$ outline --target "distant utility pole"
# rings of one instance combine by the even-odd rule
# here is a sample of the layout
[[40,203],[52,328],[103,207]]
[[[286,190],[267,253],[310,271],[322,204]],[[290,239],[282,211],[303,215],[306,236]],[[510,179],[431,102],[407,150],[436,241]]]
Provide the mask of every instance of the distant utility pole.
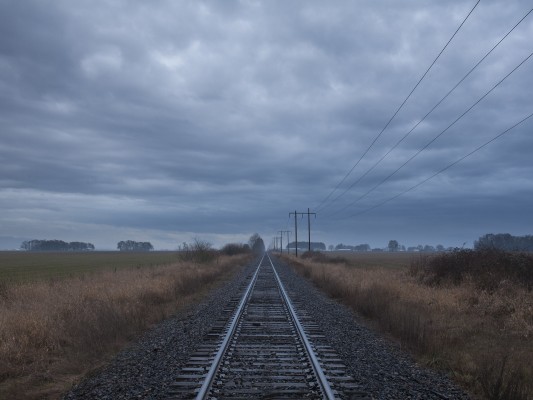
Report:
[[314,215],[316,219],[316,213],[311,213],[309,207],[307,212],[299,212],[295,211],[289,213],[289,217],[293,215],[294,213],[295,223],[295,250],[296,258],[298,255],[298,247],[297,226],[297,215],[303,215],[307,214],[308,218],[308,250],[311,251],[311,236],[310,219],[310,215]]
[[311,249],[311,230],[310,219],[310,215],[314,215],[316,219],[316,213],[311,213],[309,207],[307,212],[308,218],[308,250],[310,253]]
[[[275,243],[275,250],[276,252],[278,248],[277,246],[278,242],[279,241],[277,240],[282,238],[278,236],[276,236],[274,237]],[[280,242],[282,245],[281,240],[280,241]],[[281,249],[281,246],[280,247]]]
[[305,213],[300,213],[295,210],[294,212],[290,212],[289,215],[289,219],[294,213],[295,229],[295,254],[297,258],[298,256],[298,245],[297,226],[297,215],[299,214],[303,215]]
[[[281,234],[281,254],[283,254],[283,249],[282,251],[283,243],[283,233],[287,233],[287,237],[288,235],[291,231],[285,230],[279,230],[281,231],[277,231]],[[288,240],[287,241],[288,243]]]

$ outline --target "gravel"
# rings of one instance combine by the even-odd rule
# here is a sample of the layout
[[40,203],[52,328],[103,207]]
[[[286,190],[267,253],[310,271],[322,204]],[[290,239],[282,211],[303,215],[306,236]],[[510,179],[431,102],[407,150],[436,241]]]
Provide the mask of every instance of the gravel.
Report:
[[[273,259],[279,274],[291,296],[295,296],[305,304],[306,310],[321,326],[330,346],[334,348],[348,366],[349,372],[370,399],[469,399],[467,395],[459,389],[444,375],[418,366],[412,359],[388,341],[358,323],[352,311],[328,298],[310,283],[297,275],[286,265]],[[226,282],[207,296],[201,303],[191,306],[159,324],[134,343],[117,355],[110,365],[72,389],[64,398],[68,400],[81,399],[164,399],[167,388],[194,351],[233,295],[240,292],[258,264],[258,260],[247,267],[232,280]]]

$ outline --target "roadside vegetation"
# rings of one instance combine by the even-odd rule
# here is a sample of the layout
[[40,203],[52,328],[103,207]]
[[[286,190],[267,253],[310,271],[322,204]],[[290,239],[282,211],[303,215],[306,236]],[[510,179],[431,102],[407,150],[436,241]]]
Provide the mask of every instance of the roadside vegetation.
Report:
[[504,400],[509,399],[533,399],[533,290],[533,255],[526,253],[510,253],[488,249],[478,251],[464,250],[428,255],[393,253],[336,255],[330,256],[320,253],[305,254],[301,259],[288,258],[295,270],[331,296],[346,304],[367,319],[368,323],[389,335],[415,354],[425,365],[445,371],[477,398]]
[[[251,258],[250,251],[231,256],[209,249],[210,258],[194,254],[195,249],[191,248],[187,257],[182,253],[158,253],[22,254],[4,255],[1,264],[5,275],[8,267],[20,262],[19,268],[26,271],[27,277],[0,281],[0,399],[29,399],[57,398],[76,381],[100,366],[128,342],[150,327],[205,295],[210,288],[237,272]],[[37,279],[31,277],[32,271],[36,273],[44,270],[49,271]],[[84,268],[75,269],[76,256]],[[75,270],[66,273],[72,265]]]

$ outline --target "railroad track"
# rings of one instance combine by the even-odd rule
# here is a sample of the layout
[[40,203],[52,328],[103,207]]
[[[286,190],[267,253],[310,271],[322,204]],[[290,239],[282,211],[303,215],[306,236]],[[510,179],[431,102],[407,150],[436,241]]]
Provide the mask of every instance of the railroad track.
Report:
[[362,393],[358,393],[352,378],[347,376],[346,368],[333,349],[327,345],[317,323],[311,320],[302,309],[298,309],[298,302],[291,301],[282,283],[270,256],[265,254],[241,295],[233,298],[199,348],[182,369],[169,389],[167,397],[179,399],[242,399],[259,398],[282,399],[357,399],[368,398]]

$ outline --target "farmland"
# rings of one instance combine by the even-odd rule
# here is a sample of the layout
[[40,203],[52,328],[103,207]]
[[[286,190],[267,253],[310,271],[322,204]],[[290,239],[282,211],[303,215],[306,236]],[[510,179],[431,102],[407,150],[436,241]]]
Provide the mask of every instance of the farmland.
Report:
[[374,268],[378,267],[383,268],[403,268],[408,267],[413,259],[419,257],[421,253],[401,252],[359,252],[337,251],[324,253],[330,262],[342,262],[348,265],[363,268]]
[[7,252],[0,255],[0,352],[0,398],[17,398],[24,399],[57,398],[74,382],[101,365],[130,341],[155,324],[203,298],[208,291],[234,275],[248,261],[249,255],[221,256],[205,262],[193,262],[180,259],[176,253],[166,252],[134,253],[103,252],[91,253],[29,253]]
[[89,273],[127,268],[138,268],[175,263],[178,259],[178,253],[165,251],[153,252],[118,252],[114,251],[102,252],[54,252],[46,253],[36,252],[2,251],[0,255],[0,282],[26,282],[50,279],[60,279],[78,276]]

